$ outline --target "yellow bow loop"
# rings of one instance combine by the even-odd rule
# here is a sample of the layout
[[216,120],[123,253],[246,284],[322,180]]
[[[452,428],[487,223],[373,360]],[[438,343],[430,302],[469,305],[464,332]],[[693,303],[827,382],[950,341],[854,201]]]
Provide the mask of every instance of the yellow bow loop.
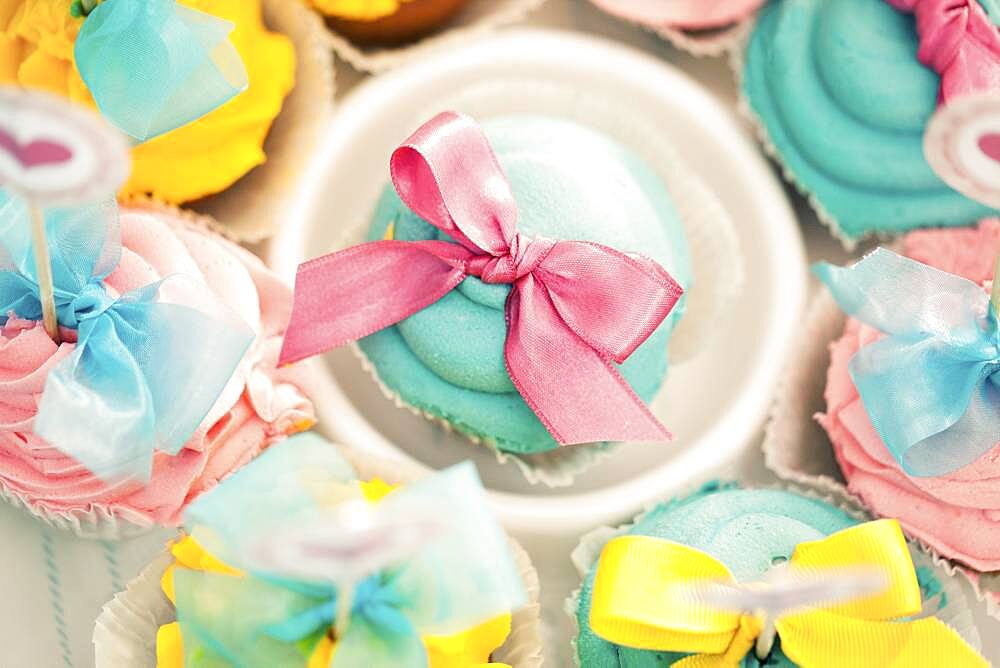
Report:
[[[827,571],[855,567],[878,568],[885,573],[887,587],[884,591],[820,610],[787,614],[774,621],[783,651],[797,665],[832,668],[948,666],[958,668],[989,666],[956,632],[935,618],[907,621],[891,621],[917,614],[921,608],[920,588],[904,536],[896,520],[881,520],[854,526],[823,539],[798,545],[790,560],[794,571],[815,576]],[[699,601],[694,593],[698,583],[736,585],[735,578],[724,564],[705,552],[663,539],[628,535],[611,540],[602,551],[593,587],[590,626],[596,634],[615,644],[640,649],[692,654],[674,664],[680,668],[733,668],[751,651],[765,624],[756,615],[722,611]]]

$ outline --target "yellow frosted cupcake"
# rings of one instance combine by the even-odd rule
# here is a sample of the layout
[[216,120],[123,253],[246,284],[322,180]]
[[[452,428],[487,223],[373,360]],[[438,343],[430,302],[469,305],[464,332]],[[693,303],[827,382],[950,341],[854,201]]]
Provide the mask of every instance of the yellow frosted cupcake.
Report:
[[[265,160],[264,141],[295,81],[296,53],[289,38],[267,30],[262,21],[260,0],[179,0],[178,4],[232,23],[234,27],[228,37],[244,63],[249,83],[246,89],[218,108],[199,119],[133,148],[133,172],[121,195],[124,199],[147,194],[174,204],[192,201],[223,191]],[[0,0],[0,82],[50,90],[92,107],[96,104],[78,69],[74,53],[75,42],[93,2],[86,0]]]
[[331,29],[362,45],[396,45],[410,41],[427,34],[448,21],[465,5],[466,0],[304,0],[326,16]]

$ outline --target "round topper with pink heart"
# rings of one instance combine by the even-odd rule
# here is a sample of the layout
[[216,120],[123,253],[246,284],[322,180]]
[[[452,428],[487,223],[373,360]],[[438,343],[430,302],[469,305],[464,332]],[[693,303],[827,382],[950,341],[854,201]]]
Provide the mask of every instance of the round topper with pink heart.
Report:
[[129,145],[123,134],[108,124],[98,115],[50,94],[2,85],[0,89],[0,187],[23,197],[36,206],[63,206],[88,203],[113,195],[127,179],[130,167]]
[[924,137],[924,152],[931,166],[947,184],[967,196],[995,208],[1000,208],[1000,90],[962,96],[941,107],[932,118]]

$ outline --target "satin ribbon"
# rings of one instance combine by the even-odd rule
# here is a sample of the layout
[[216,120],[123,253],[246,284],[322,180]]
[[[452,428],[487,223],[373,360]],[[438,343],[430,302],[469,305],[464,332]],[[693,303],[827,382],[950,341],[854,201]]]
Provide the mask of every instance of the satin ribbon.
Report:
[[918,55],[920,61],[941,75],[939,102],[942,106],[950,100],[965,94],[1000,90],[1000,31],[977,0],[886,0],[892,7],[915,14],[920,44]]
[[[281,567],[269,560],[263,573],[251,547],[270,540],[280,526],[320,526],[338,507],[328,503],[327,484],[343,480],[344,464],[334,447],[314,436],[302,435],[274,447],[212,491],[198,498],[185,512],[185,526],[211,554],[251,575],[240,577],[178,569],[174,576],[177,611],[187,657],[219,656],[237,668],[302,666],[332,625],[340,591],[321,577],[303,581],[294,560]],[[428,666],[422,636],[454,635],[522,606],[527,599],[504,535],[488,507],[484,491],[472,464],[464,463],[397,490],[378,503],[389,514],[405,514],[415,507],[434,511],[447,520],[447,531],[401,562],[366,575],[356,590],[345,634],[338,638],[330,665],[334,668],[387,668]]]
[[622,377],[612,362],[621,363],[654,332],[684,292],[665,270],[646,256],[627,254],[596,243],[524,237],[516,231],[517,209],[510,186],[483,132],[470,118],[446,111],[425,124],[392,154],[391,177],[402,200],[412,211],[447,234],[456,242],[383,240],[357,246],[304,263],[298,270],[293,311],[280,359],[291,362],[329,350],[392,325],[437,301],[471,275],[487,283],[509,283],[513,286],[506,303],[507,334],[504,351],[507,370],[518,391],[556,441],[565,444],[620,440],[669,440],[670,435]]
[[[203,421],[255,337],[242,321],[217,301],[206,286],[189,277],[173,276],[123,295],[111,295],[102,281],[117,267],[121,252],[117,208],[113,200],[78,209],[47,209],[46,218],[59,323],[76,348],[49,372],[33,425],[36,434],[104,480],[149,480],[154,449],[176,455]],[[25,203],[0,191],[0,324],[7,324],[9,313],[26,320],[41,321],[42,315],[30,238],[29,212]]]
[[247,74],[236,48],[227,40],[234,24],[178,4],[173,0],[102,0],[84,20],[74,44],[74,56],[77,68],[100,111],[109,121],[137,141],[142,142],[198,119],[223,104],[248,86]]
[[[777,617],[775,624],[783,653],[797,665],[819,668],[948,666],[958,668],[988,665],[954,630],[935,618],[899,620],[920,613],[922,594],[903,534],[895,520],[881,520],[854,526],[817,541],[798,544],[790,560],[793,568],[813,574],[844,567],[875,566],[884,570],[890,584],[884,592],[831,607],[791,613]],[[596,634],[613,643],[638,649],[693,654],[672,664],[679,668],[726,668],[740,665],[763,628],[762,620],[751,614],[725,611],[709,607],[691,595],[693,585],[715,582],[736,585],[736,579],[724,564],[705,552],[666,540],[644,536],[625,536],[610,540],[601,554],[594,583],[590,624]]]
[[862,348],[851,360],[848,369],[872,423],[896,461],[911,476],[940,476],[974,462],[1000,442],[1000,335],[996,315],[983,288],[961,277],[941,271],[880,248],[848,269],[819,264],[814,272],[825,283],[844,312],[889,335],[885,338]]

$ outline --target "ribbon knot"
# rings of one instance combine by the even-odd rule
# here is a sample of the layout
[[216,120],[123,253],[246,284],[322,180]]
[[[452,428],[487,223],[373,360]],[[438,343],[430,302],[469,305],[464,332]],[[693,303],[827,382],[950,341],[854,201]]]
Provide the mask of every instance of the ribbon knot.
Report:
[[[143,481],[150,477],[154,449],[176,455],[191,437],[218,398],[255,336],[237,317],[215,301],[208,287],[186,276],[173,276],[114,298],[103,283],[119,263],[121,248],[116,205],[112,202],[75,209],[50,209],[46,216],[59,325],[76,333],[75,350],[49,372],[33,425],[34,433],[82,464],[97,477],[114,482],[125,478]],[[28,209],[23,202],[0,191],[0,313],[38,321],[42,316],[30,242]]]
[[1000,82],[1000,32],[977,0],[885,0],[897,9],[910,12],[915,15],[920,44],[918,55],[920,61],[937,72],[942,77],[938,103],[943,104],[960,95],[994,89]]
[[[845,568],[876,568],[885,575],[886,590],[822,608],[784,610],[774,615],[774,627],[781,641],[781,650],[795,665],[836,668],[871,666],[942,666],[981,667],[989,665],[952,629],[936,618],[902,619],[918,614],[922,607],[919,582],[902,532],[896,520],[880,520],[853,526],[820,540],[798,544],[791,557],[791,567],[815,580]],[[648,536],[628,535],[610,540],[601,553],[594,582],[589,626],[596,634],[620,646],[690,655],[672,664],[678,668],[737,668],[765,628],[760,616],[742,611],[728,611],[702,601],[697,594],[699,587],[714,586],[740,588],[727,566],[707,553],[686,545]]]
[[558,444],[625,440],[670,440],[670,435],[638,397],[612,363],[622,363],[657,329],[684,292],[664,268],[645,256],[628,254],[596,243],[525,237],[517,232],[517,208],[511,188],[483,132],[470,118],[446,111],[425,124],[394,152],[390,163],[393,183],[403,202],[416,214],[448,235],[456,242],[382,240],[351,248],[304,263],[297,273],[294,305],[281,356],[282,363],[297,361],[387,328],[439,300],[471,274],[487,283],[512,283],[505,307],[508,328],[504,351],[507,370],[518,391]]
[[484,283],[513,283],[537,270],[547,255],[558,242],[556,240],[543,237],[528,238],[516,232],[512,238],[507,252],[499,256],[484,254],[473,257],[466,265],[466,271],[470,275],[479,277]]
[[870,420],[896,461],[911,476],[941,476],[970,464],[1000,443],[1000,326],[986,290],[974,283],[880,248],[847,269],[820,263],[814,270],[846,313],[887,334],[885,338],[862,348],[850,361],[849,370]]

